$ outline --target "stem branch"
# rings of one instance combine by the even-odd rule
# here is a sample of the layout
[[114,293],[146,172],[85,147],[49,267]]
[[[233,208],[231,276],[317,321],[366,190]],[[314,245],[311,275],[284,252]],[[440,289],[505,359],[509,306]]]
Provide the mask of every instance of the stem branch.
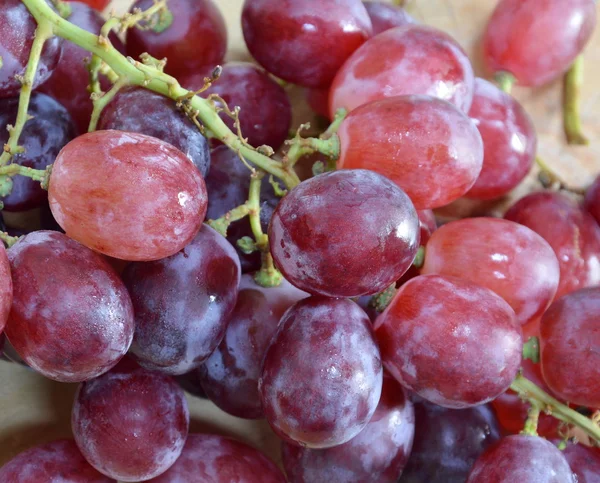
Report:
[[566,137],[569,144],[578,145],[586,145],[590,143],[582,132],[580,112],[580,89],[583,82],[583,78],[584,62],[583,55],[579,55],[574,62],[569,70],[565,75],[563,81],[563,126]]

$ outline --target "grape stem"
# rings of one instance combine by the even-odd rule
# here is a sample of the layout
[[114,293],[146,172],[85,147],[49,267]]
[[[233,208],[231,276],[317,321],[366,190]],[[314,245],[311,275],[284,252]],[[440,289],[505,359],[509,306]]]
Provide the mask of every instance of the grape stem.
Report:
[[583,55],[579,55],[565,75],[563,81],[563,126],[568,144],[577,145],[588,145],[589,141],[582,132],[580,112],[580,91],[583,80],[584,61]]
[[21,237],[14,237],[3,231],[0,231],[0,240],[2,240],[8,248],[12,247]]
[[540,183],[544,188],[561,190],[570,192],[577,195],[584,195],[586,190],[584,189],[571,187],[558,175],[552,170],[540,156],[536,156],[535,162],[539,169],[538,179]]
[[516,78],[510,73],[505,71],[500,71],[494,74],[494,78],[500,89],[504,92],[508,94],[512,93],[512,88],[516,82]]
[[539,343],[539,339],[534,336],[529,338],[527,342],[523,346],[523,359],[527,359],[537,364],[540,360]]
[[96,130],[99,118],[105,107],[111,102],[121,89],[127,85],[127,80],[124,78],[119,78],[112,86],[108,92],[104,93],[98,92],[92,93],[93,110],[91,115],[90,122],[88,129],[88,132],[92,132]]

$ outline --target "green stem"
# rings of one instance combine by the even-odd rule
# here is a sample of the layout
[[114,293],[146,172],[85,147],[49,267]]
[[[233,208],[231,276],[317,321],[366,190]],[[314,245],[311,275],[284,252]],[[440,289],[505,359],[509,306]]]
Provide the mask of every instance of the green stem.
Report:
[[46,181],[48,170],[39,170],[16,164],[11,164],[4,166],[0,166],[0,176],[7,176],[11,177],[16,175],[20,175],[28,177],[34,180],[42,183]]
[[271,253],[268,251],[262,253],[262,262],[261,269],[254,274],[254,279],[257,284],[264,287],[275,287],[280,285],[283,279],[281,272],[275,267]]
[[419,269],[423,266],[425,259],[426,250],[425,246],[420,246],[416,254],[412,264],[415,267]]
[[260,217],[260,195],[262,180],[264,173],[258,172],[252,174],[252,177],[250,182],[249,195],[247,203],[249,210],[249,217],[251,229],[255,239],[257,247],[262,251],[268,250],[268,237],[263,232]]
[[66,2],[62,0],[52,0],[52,2],[54,6],[60,15],[64,18],[69,18],[72,13],[72,9],[70,5]]
[[511,94],[512,88],[516,82],[516,78],[510,73],[505,71],[499,71],[493,76],[500,89],[504,92]]
[[522,430],[521,434],[525,434],[533,436],[538,436],[537,429],[538,426],[540,413],[543,407],[540,403],[536,402],[530,402],[530,407],[528,411],[528,417],[525,423],[524,429]]
[[167,4],[166,0],[157,0],[153,5],[146,10],[127,14],[122,18],[116,17],[112,17],[105,22],[100,32],[101,37],[108,39],[109,34],[113,30],[123,33],[128,29],[137,25],[138,23],[151,18],[155,15],[167,9]]
[[530,337],[527,342],[523,346],[523,359],[528,359],[535,363],[539,363],[540,359],[539,344],[539,339],[536,337]]
[[206,223],[218,232],[225,237],[227,236],[227,230],[231,223],[238,221],[244,218],[250,214],[250,208],[247,202],[231,210],[219,218],[214,220],[210,220]]
[[105,93],[95,93],[96,97],[93,101],[93,109],[90,120],[88,132],[92,132],[96,130],[100,115],[104,109],[114,98],[123,87],[127,85],[127,82],[125,78],[119,78],[113,85],[109,91]]
[[396,283],[394,283],[388,287],[388,288],[377,294],[372,297],[369,301],[369,305],[373,308],[379,313],[383,312],[387,307],[394,297],[398,291],[396,287]]
[[14,237],[3,231],[0,231],[0,240],[4,242],[8,248],[12,247],[21,237]]
[[564,130],[568,143],[574,145],[588,145],[589,141],[582,132],[580,112],[580,90],[583,82],[584,60],[583,55],[579,55],[574,62],[569,70],[565,75],[563,81],[563,124]]

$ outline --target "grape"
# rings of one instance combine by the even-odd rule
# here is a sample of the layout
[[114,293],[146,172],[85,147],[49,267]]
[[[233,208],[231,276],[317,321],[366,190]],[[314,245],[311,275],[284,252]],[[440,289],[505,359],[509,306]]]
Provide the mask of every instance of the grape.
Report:
[[550,244],[558,259],[560,268],[560,280],[556,299],[565,294],[581,288],[600,284],[600,228],[593,218],[563,193],[555,192],[540,192],[527,195],[512,206],[505,215],[506,219],[525,225],[540,235]]
[[565,457],[552,443],[540,437],[525,435],[512,435],[502,439],[483,453],[475,463],[467,479],[467,483],[513,483],[517,481],[525,482],[556,483],[576,483]]
[[474,462],[484,450],[500,438],[500,428],[492,410],[486,405],[460,410],[448,409],[421,401],[414,404],[415,420],[415,437],[410,457],[398,483],[464,483]]
[[200,380],[208,398],[224,411],[237,417],[253,419],[264,417],[258,391],[258,383],[263,359],[272,337],[284,312],[294,303],[308,296],[305,292],[298,290],[285,280],[278,287],[265,289],[254,283],[251,275],[243,275],[240,290],[234,312],[229,321],[225,336],[218,347],[198,370]]
[[126,359],[113,370],[93,380],[81,384],[76,393],[72,416],[72,428],[76,443],[87,461],[103,474],[122,481],[134,481],[150,479],[164,472],[173,465],[181,453],[188,433],[189,413],[183,390],[169,377],[140,368]]
[[472,282],[448,276],[424,275],[411,280],[403,285],[383,314],[376,320],[375,329],[385,367],[401,384],[430,402],[449,408],[463,408],[487,402],[504,392],[510,385],[517,373],[521,362],[522,334],[514,313],[508,304],[495,293]]
[[600,224],[600,176],[598,176],[591,185],[586,191],[584,202],[584,208],[593,216],[596,221]]
[[[173,16],[173,22],[169,27],[159,33],[152,29],[131,29],[127,31],[126,42],[127,54],[136,59],[143,53],[149,53],[157,59],[167,58],[166,72],[176,77],[189,75],[199,72],[209,73],[214,67],[223,62],[227,47],[227,30],[222,14],[212,0],[169,0],[168,7]],[[144,11],[153,5],[153,0],[137,0],[130,9],[140,8]]]
[[413,262],[418,246],[418,218],[413,206],[403,191],[381,175],[367,170],[343,170],[322,174],[303,182],[284,197],[275,210],[269,228],[269,238],[272,255],[276,264],[288,280],[297,287],[310,293],[335,297],[352,297],[376,293],[386,288],[403,274]]
[[600,483],[600,454],[597,448],[593,448],[587,447],[581,444],[569,444],[562,452],[576,478],[576,483]]
[[21,453],[0,468],[0,480],[6,483],[110,483],[116,481],[97,472],[82,456],[74,441],[70,440],[59,440],[35,447]]
[[329,106],[328,107],[329,93],[329,88],[306,88],[305,91],[305,97],[306,101],[311,109],[318,115],[327,119],[330,119]]
[[97,125],[99,130],[115,130],[139,133],[157,138],[174,146],[187,156],[205,177],[210,167],[210,153],[209,144],[207,140],[185,115],[177,110],[173,101],[143,88],[131,87],[121,91],[104,110]]
[[470,119],[447,102],[424,96],[403,96],[385,99],[367,104],[355,110],[344,120],[339,130],[341,149],[338,167],[370,169],[386,176],[400,186],[408,195],[418,210],[434,208],[446,205],[465,194],[474,184],[481,170],[483,161],[483,145],[480,134]]
[[5,249],[2,244],[0,247],[0,334],[1,334],[6,325],[13,300],[13,282],[12,280],[10,263]]
[[116,364],[127,351],[131,343],[134,329],[133,309],[127,290],[114,271],[102,257],[59,232],[37,231],[27,235],[8,250],[13,283],[13,301],[6,333],[12,345],[29,366],[51,379],[63,382],[76,382],[90,379],[107,371]]
[[[74,121],[79,133],[87,133],[93,108],[93,104],[90,98],[90,94],[87,88],[89,84],[89,72],[86,66],[85,59],[90,59],[90,53],[84,49],[69,41],[64,41],[60,61],[49,79],[41,86],[40,91],[49,95],[58,101],[67,109]],[[104,18],[93,8],[98,8],[93,1],[87,0],[88,4],[77,1],[70,1],[69,5],[72,11],[68,21],[81,28],[95,34],[99,34],[101,28],[104,23]],[[121,52],[125,53],[125,47],[116,34],[112,33],[108,37],[112,45]],[[110,84],[101,76],[102,88],[108,90]],[[108,2],[104,3],[99,10],[103,9]]]
[[342,444],[353,438],[367,425],[375,410],[380,397],[382,382],[382,369],[379,350],[374,339],[370,321],[360,307],[350,300],[311,297],[295,303],[284,315],[266,353],[259,382],[259,391],[264,412],[267,420],[277,435],[287,441],[313,448],[326,448]]
[[206,211],[207,199],[206,188],[201,174],[183,153],[165,142],[145,135],[115,131],[98,131],[81,136],[70,142],[59,154],[54,164],[49,189],[49,199],[52,212],[57,221],[70,237],[95,250],[115,258],[127,260],[153,260],[167,257],[176,253],[189,243],[198,232]]
[[572,403],[595,408],[600,407],[600,388],[596,382],[600,376],[600,354],[596,351],[600,344],[600,328],[597,321],[600,310],[600,287],[591,287],[576,291],[562,297],[552,304],[543,317],[540,326],[540,344],[541,366],[544,379],[549,388],[562,399]]
[[558,287],[560,276],[559,263],[550,245],[540,236],[529,228],[510,221],[492,218],[473,218],[455,221],[445,225],[434,233],[428,243],[425,260],[422,270],[422,274],[438,274],[462,278],[494,291],[508,302],[515,312],[519,322],[523,325],[541,316],[552,301]]
[[206,360],[223,338],[228,322],[236,303],[240,278],[240,267],[238,258],[233,248],[221,235],[207,225],[203,225],[198,234],[182,251],[168,258],[152,262],[138,262],[130,264],[125,270],[123,278],[131,296],[135,313],[136,327],[131,351],[140,365],[149,369],[171,374],[181,375],[197,367]]
[[[437,228],[437,223],[433,211],[429,210],[420,210],[416,213],[418,214],[420,231],[420,244],[422,247],[426,246],[432,234]],[[421,274],[421,268],[419,268],[413,264],[397,282],[397,286],[400,286],[409,280],[418,276]],[[378,314],[375,310],[375,318]],[[369,310],[366,310],[370,316]]]
[[401,7],[379,1],[365,1],[364,5],[368,13],[372,23],[374,36],[390,29],[416,23],[414,19]]
[[[21,87],[21,83],[16,76],[24,76],[29,57],[37,24],[34,18],[29,12],[26,6],[19,0],[2,0],[0,7],[0,56],[2,63],[0,70],[0,98],[18,95]],[[32,88],[36,88],[45,82],[50,76],[57,65],[61,55],[62,41],[59,37],[53,37],[46,42],[42,53],[37,71],[36,71]]]
[[346,443],[336,447],[327,449],[315,449],[303,448],[284,442],[282,448],[284,467],[290,483],[317,482],[342,483],[396,483],[404,467],[409,456],[415,430],[414,410],[411,402],[407,399],[401,386],[390,375],[384,375],[381,398],[374,414],[370,421],[358,435]]
[[178,460],[167,472],[151,481],[153,483],[187,483],[195,481],[205,483],[285,483],[285,477],[273,462],[257,450],[241,442],[218,435],[200,434],[191,434],[188,438],[182,454]]
[[487,26],[483,41],[484,58],[488,68],[491,72],[504,71],[512,73],[520,84],[534,87],[550,82],[566,71],[575,58],[583,49],[592,35],[596,22],[596,9],[594,0],[500,0]]
[[245,0],[242,15],[242,28],[245,41],[251,54],[266,70],[286,81],[306,87],[316,87],[325,88],[331,83],[337,71],[351,54],[372,35],[372,25],[366,10],[360,0]]
[[403,95],[423,94],[449,101],[465,113],[469,110],[473,98],[474,78],[472,67],[466,54],[453,38],[438,30],[430,27],[414,25],[394,28],[376,36],[367,42],[350,57],[338,72],[331,86],[329,100],[331,114],[342,107],[350,111],[374,100]]
[[[253,64],[242,62],[232,62],[224,65],[219,79],[210,87],[199,95],[206,97],[212,94],[218,94],[228,105],[232,111],[236,106],[240,106],[240,124],[243,135],[252,146],[268,145],[272,147],[276,152],[287,139],[292,119],[292,111],[290,101],[284,89],[264,71]],[[183,79],[180,82],[189,89],[196,90],[203,88],[205,74],[200,73]],[[233,119],[221,112],[221,118],[232,130],[236,130]]]
[[[28,113],[34,117],[26,123],[20,138],[20,143],[24,148],[26,152],[14,156],[11,162],[36,169],[44,170],[49,165],[53,163],[60,150],[75,137],[75,126],[68,112],[63,106],[47,95],[34,92],[31,97]],[[24,176],[15,176],[13,180],[12,192],[2,199],[6,211],[25,211],[39,206],[47,200],[47,192],[41,188],[40,183]],[[19,97],[5,99],[0,99],[0,126],[14,123],[17,116]],[[8,142],[9,132],[4,129],[0,129],[0,146]]]
[[[110,2],[110,0],[81,0],[84,4],[88,5],[93,8],[100,11],[106,8]],[[75,2],[72,0],[66,0],[72,3],[80,3],[79,1]],[[73,22],[73,20],[71,16],[67,19],[71,22]]]
[[516,99],[501,90],[493,84],[483,79],[475,78],[475,92],[469,115],[476,124],[483,140],[484,148],[484,160],[482,170],[475,184],[466,195],[471,198],[486,200],[496,198],[505,195],[522,181],[530,170],[535,158],[537,146],[537,136],[531,119]]
[[[212,151],[211,171],[206,178],[206,185],[208,193],[208,202],[207,219],[218,219],[232,209],[244,203],[248,200],[251,173],[241,161],[237,153],[226,146],[220,146]],[[258,251],[251,254],[246,254],[237,246],[237,240],[245,236],[253,236],[248,218],[244,218],[230,225],[227,232],[229,241],[236,249],[240,259],[243,273],[255,271],[261,267],[261,256]],[[262,228],[266,231],[273,212],[279,201],[272,188],[267,182],[263,181],[261,188],[261,203],[260,216]]]

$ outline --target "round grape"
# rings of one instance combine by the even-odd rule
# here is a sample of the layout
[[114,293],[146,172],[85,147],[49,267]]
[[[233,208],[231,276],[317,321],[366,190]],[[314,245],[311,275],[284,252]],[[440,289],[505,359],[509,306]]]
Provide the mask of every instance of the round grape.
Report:
[[416,23],[415,21],[402,7],[380,1],[365,1],[364,5],[368,13],[372,23],[373,29],[373,35],[377,35],[387,30]]
[[0,335],[6,326],[6,324],[13,301],[13,284],[9,259],[6,250],[3,245],[0,248]]
[[[87,5],[99,11],[103,10],[107,7],[110,2],[110,0],[82,0],[80,1]],[[80,3],[79,1],[75,2],[71,0],[66,0],[70,3]],[[71,17],[69,17],[68,21],[72,21]]]
[[585,194],[584,205],[583,205],[587,212],[591,214],[600,225],[600,176],[598,176],[587,190]]
[[568,444],[566,448],[562,452],[575,476],[577,483],[600,483],[600,453],[598,449],[585,446],[582,444]]

